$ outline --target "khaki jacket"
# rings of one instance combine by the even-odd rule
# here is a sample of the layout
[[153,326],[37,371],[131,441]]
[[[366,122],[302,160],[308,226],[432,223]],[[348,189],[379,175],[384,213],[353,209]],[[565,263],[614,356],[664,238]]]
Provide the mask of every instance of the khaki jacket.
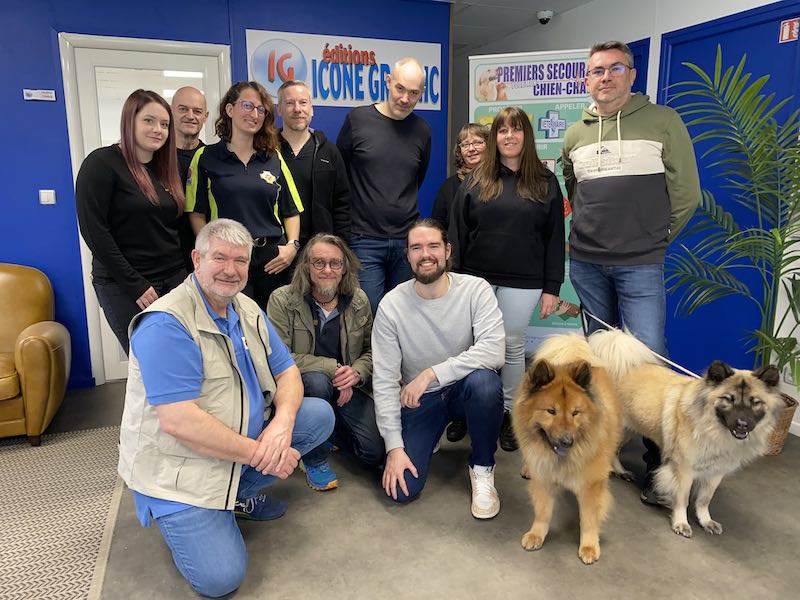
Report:
[[[124,409],[120,433],[118,472],[130,488],[146,495],[209,509],[233,510],[243,464],[201,455],[185,446],[176,438],[162,431],[155,409],[147,400],[137,357],[131,353]],[[180,286],[154,303],[133,319],[129,328],[130,336],[145,312],[165,312],[175,316],[200,347],[204,377],[197,405],[241,435],[247,436],[249,405],[242,375],[236,363],[234,347],[229,337],[221,333],[208,311],[191,274]],[[233,301],[265,400],[265,415],[276,389],[276,383],[269,367],[268,358],[271,352],[264,314],[254,301],[239,293]],[[165,346],[162,351],[167,354],[171,349]]]
[[[301,373],[314,371],[324,373],[332,379],[337,367],[336,359],[314,355],[316,329],[311,309],[307,301],[288,284],[274,291],[269,299],[267,313],[276,331],[290,350]],[[371,348],[372,316],[370,305],[366,294],[359,288],[340,317],[340,350],[345,363],[353,367],[361,377],[361,383],[355,386],[371,396],[372,355]]]

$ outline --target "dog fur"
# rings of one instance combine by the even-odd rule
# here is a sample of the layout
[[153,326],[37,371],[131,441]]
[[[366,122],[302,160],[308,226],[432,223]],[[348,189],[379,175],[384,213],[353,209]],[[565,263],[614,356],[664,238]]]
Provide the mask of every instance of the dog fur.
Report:
[[714,361],[702,380],[682,375],[659,363],[645,345],[629,334],[618,330],[595,332],[588,341],[593,353],[606,364],[613,378],[622,408],[626,427],[654,441],[661,449],[662,465],[655,473],[655,492],[672,506],[671,526],[674,533],[691,538],[692,529],[688,521],[687,512],[692,484],[696,485],[695,511],[700,524],[709,533],[722,534],[722,526],[710,517],[709,504],[722,478],[763,454],[783,402],[777,389],[778,373],[774,365],[751,371],[733,369],[721,361]]
[[608,476],[614,464],[622,433],[622,418],[611,380],[602,363],[592,353],[585,339],[577,335],[559,335],[547,339],[539,348],[534,361],[517,389],[512,410],[512,424],[524,461],[524,470],[530,478],[529,489],[534,512],[533,524],[521,541],[525,550],[536,550],[542,547],[548,532],[556,494],[561,487],[576,494],[580,515],[580,540],[578,556],[586,564],[594,563],[600,556],[599,532],[612,504],[612,497],[608,488]]

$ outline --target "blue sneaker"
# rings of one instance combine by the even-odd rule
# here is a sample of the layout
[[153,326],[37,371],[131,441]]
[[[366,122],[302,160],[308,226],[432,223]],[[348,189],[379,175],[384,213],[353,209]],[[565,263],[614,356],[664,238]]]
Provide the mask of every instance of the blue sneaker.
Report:
[[305,465],[303,461],[300,462],[301,468],[305,473],[308,486],[313,489],[319,491],[325,491],[337,488],[338,484],[337,476],[326,461],[314,466]]
[[260,494],[256,496],[245,500],[236,500],[235,504],[234,513],[236,517],[249,520],[262,521],[267,521],[277,519],[284,515],[288,507],[285,502],[270,497],[265,494]]

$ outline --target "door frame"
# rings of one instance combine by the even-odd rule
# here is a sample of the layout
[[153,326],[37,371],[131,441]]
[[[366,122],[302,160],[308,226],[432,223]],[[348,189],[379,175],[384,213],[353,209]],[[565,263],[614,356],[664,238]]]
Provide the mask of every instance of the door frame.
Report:
[[[74,184],[85,155],[85,148],[81,126],[75,54],[77,48],[165,53],[212,57],[217,59],[220,79],[220,97],[231,86],[231,75],[230,49],[227,45],[204,43],[89,35],[59,32],[58,36],[72,171]],[[80,241],[80,251],[89,344],[91,370],[97,386],[106,382],[101,336],[100,308],[91,281],[91,269],[92,255],[76,226],[76,233]]]

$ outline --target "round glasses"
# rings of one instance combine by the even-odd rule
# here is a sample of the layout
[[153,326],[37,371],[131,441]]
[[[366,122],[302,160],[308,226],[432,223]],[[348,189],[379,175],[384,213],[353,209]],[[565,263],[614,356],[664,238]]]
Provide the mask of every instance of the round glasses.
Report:
[[466,150],[472,147],[476,149],[482,149],[486,144],[486,142],[482,140],[470,142],[462,142],[458,144],[462,150]]
[[246,100],[238,102],[238,103],[245,112],[250,112],[255,109],[259,116],[263,116],[267,113],[266,108],[262,105],[257,106],[251,102]]
[[323,259],[312,259],[309,263],[313,266],[315,270],[320,271],[324,270],[327,265],[332,271],[341,271],[344,266],[344,260],[334,259],[327,261]]
[[634,68],[621,63],[616,63],[607,68],[597,67],[589,70],[588,75],[593,78],[597,79],[603,77],[607,70],[611,76],[621,76],[629,69]]

